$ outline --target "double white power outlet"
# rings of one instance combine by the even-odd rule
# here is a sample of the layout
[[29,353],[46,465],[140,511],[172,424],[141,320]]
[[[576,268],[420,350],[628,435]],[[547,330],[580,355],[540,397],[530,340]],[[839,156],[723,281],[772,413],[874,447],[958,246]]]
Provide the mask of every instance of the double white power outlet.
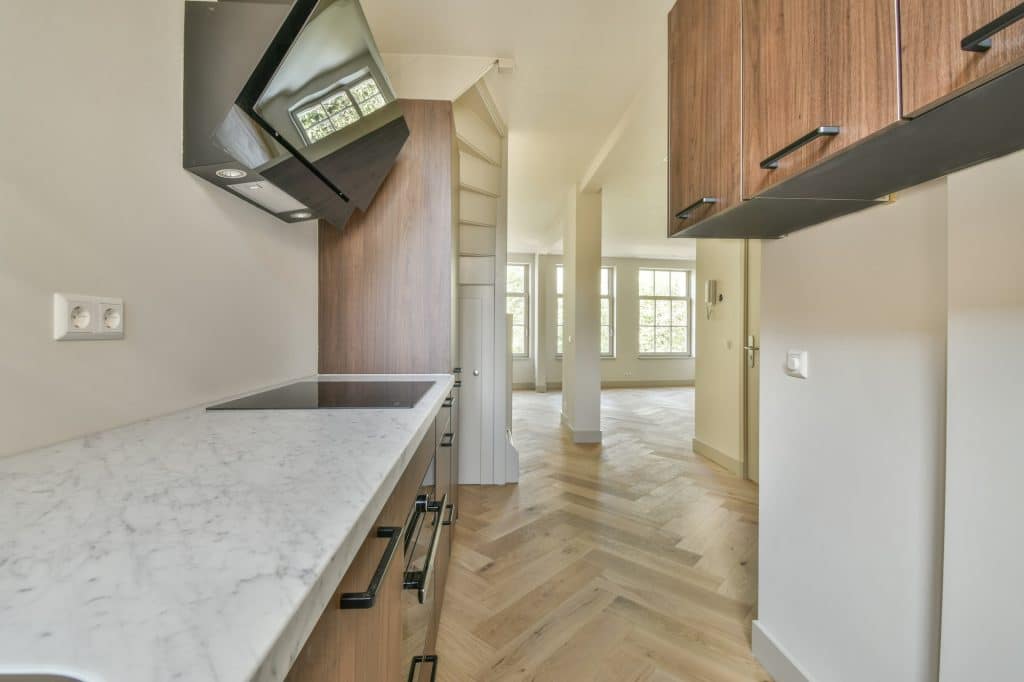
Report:
[[55,293],[54,298],[54,339],[59,341],[76,340],[105,340],[122,339],[124,335],[124,302],[119,298]]

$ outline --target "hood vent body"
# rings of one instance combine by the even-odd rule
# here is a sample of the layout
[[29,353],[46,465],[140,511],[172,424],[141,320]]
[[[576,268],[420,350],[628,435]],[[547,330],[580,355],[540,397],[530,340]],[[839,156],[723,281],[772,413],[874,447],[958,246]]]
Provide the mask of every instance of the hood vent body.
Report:
[[292,5],[254,0],[221,1],[187,0],[185,17],[184,168],[289,223],[321,217],[341,229],[356,209],[367,209],[389,172],[410,133],[358,0],[297,0]]

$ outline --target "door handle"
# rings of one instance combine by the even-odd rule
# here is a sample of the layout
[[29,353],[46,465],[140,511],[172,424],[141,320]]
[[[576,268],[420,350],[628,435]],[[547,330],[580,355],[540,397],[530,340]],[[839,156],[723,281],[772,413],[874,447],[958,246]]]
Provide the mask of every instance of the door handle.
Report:
[[747,344],[742,347],[747,353],[750,368],[756,367],[756,358],[755,353],[759,351],[760,347],[756,345],[755,338],[752,336],[748,336],[747,340]]
[[832,137],[838,135],[841,130],[839,126],[829,125],[824,125],[816,128],[762,161],[760,167],[767,170],[773,170],[778,168],[780,160],[812,141],[820,137]]
[[963,38],[961,44],[961,50],[984,53],[992,47],[991,37],[1024,18],[1024,3],[1009,10],[992,21]]
[[377,531],[377,538],[388,538],[389,542],[366,591],[355,593],[345,593],[341,595],[340,604],[340,609],[371,609],[375,604],[377,593],[395,555],[402,535],[402,528],[396,527],[379,527]]
[[717,204],[719,200],[715,197],[705,196],[678,212],[675,216],[678,220],[687,220],[695,209],[705,205],[712,205]]
[[414,589],[418,591],[418,600],[420,604],[424,604],[429,590],[434,568],[441,532],[444,525],[443,516],[448,504],[448,494],[446,493],[440,502],[428,502],[427,511],[436,514],[433,534],[422,571],[409,571],[404,574],[403,589]]

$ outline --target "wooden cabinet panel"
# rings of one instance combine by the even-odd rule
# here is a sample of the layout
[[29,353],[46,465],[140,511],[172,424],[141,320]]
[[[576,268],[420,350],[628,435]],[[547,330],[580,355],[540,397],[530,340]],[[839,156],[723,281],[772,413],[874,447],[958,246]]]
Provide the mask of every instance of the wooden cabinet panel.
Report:
[[1019,0],[900,0],[903,91],[903,107],[908,116],[915,116],[940,103],[1009,69],[1024,63],[1024,22],[1013,23],[992,36],[990,50],[978,52],[961,49],[961,40],[1021,4]]
[[[679,0],[669,14],[669,203],[668,232],[670,236],[701,220],[726,210],[740,202],[741,133],[740,128],[740,5],[738,0]],[[680,211],[696,204],[703,199],[714,199],[715,203],[698,204],[685,219],[676,218]]]
[[[743,0],[743,65],[744,197],[750,198],[893,123],[899,118],[896,13],[895,0]],[[838,126],[838,135],[817,137],[779,160],[776,169],[761,168],[762,162],[821,126]]]

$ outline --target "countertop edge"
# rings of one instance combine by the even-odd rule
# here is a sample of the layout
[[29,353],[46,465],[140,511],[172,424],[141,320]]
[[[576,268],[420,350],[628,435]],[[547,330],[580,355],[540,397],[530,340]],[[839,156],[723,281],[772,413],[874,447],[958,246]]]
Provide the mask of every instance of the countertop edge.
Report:
[[431,377],[437,377],[435,383],[445,382],[440,377],[447,376],[447,386],[425,414],[423,420],[410,438],[401,455],[373,495],[373,501],[362,510],[356,523],[342,541],[325,569],[280,634],[267,654],[248,678],[254,682],[283,682],[306,642],[312,633],[365,539],[412,459],[419,445],[439,413],[444,402],[454,386],[455,375],[411,375],[313,375],[320,377],[343,377],[347,380],[373,379],[396,380]]

